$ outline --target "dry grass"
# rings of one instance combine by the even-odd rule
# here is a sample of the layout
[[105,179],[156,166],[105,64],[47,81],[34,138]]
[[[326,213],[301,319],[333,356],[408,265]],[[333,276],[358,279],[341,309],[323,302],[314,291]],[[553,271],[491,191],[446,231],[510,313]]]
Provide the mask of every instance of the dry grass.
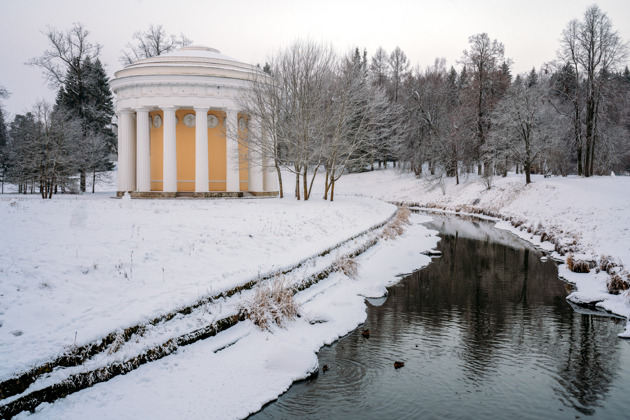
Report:
[[607,286],[609,293],[617,295],[621,293],[626,290],[630,289],[630,284],[628,280],[624,280],[620,275],[616,274],[611,276],[607,283]]
[[115,340],[112,343],[107,351],[107,354],[110,355],[115,353],[124,345],[125,341],[124,332],[120,331],[116,336]]
[[400,207],[396,216],[384,229],[381,236],[386,240],[395,238],[396,236],[400,236],[404,231],[404,227],[410,224],[409,219],[411,212],[408,207]]
[[614,261],[612,257],[607,255],[603,255],[600,257],[600,261],[599,268],[602,270],[607,272],[607,273],[611,274],[612,270],[618,266],[618,264]]
[[577,273],[590,273],[590,268],[589,263],[585,261],[575,259],[574,254],[569,254],[566,260],[567,265],[570,271]]
[[333,270],[342,272],[345,275],[351,278],[357,278],[358,274],[358,263],[354,259],[347,257],[338,258],[335,262],[333,266]]
[[287,321],[294,320],[297,316],[299,312],[299,305],[294,298],[294,289],[288,285],[285,277],[277,277],[272,280],[264,282],[257,286],[254,292],[254,297],[244,305],[241,309],[248,319],[263,330],[269,330],[274,323],[281,326]]

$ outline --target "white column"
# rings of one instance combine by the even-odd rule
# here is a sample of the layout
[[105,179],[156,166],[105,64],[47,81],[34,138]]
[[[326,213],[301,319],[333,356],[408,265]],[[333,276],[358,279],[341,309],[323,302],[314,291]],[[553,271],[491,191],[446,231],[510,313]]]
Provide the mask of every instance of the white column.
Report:
[[131,191],[135,190],[135,137],[133,115],[132,110],[121,110],[119,114],[118,141],[118,191]]
[[236,192],[240,191],[239,166],[238,139],[238,130],[237,111],[233,110],[227,110],[226,115],[226,191],[231,192]]
[[209,108],[194,108],[196,115],[196,126],[195,149],[195,192],[209,192],[208,144],[208,132],[207,115]]
[[163,108],[164,117],[163,126],[163,192],[177,192],[177,166],[176,143],[176,123],[175,108],[173,107]]
[[248,190],[251,192],[263,192],[263,170],[264,170],[261,150],[259,142],[254,139],[261,139],[260,125],[256,120],[252,119],[249,125],[248,130],[248,177],[249,181]]
[[137,190],[143,192],[147,192],[151,190],[150,173],[150,125],[149,110],[145,108],[136,109],[136,118],[137,136],[136,170]]

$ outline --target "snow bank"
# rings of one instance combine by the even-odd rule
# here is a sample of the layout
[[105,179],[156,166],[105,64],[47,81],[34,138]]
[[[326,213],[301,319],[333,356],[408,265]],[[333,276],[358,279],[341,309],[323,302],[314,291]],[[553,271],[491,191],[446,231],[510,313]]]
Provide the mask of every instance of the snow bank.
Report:
[[[336,185],[337,194],[354,194],[387,200],[417,203],[425,205],[432,203],[455,210],[466,206],[470,206],[498,213],[505,218],[526,221],[525,227],[536,228],[540,225],[547,233],[557,233],[578,246],[581,253],[597,258],[603,254],[617,258],[626,266],[630,266],[630,186],[630,177],[557,177],[545,178],[540,175],[533,175],[531,184],[525,185],[524,176],[511,174],[507,177],[494,177],[492,189],[487,190],[481,179],[474,175],[462,176],[458,186],[453,178],[442,179],[442,189],[438,180],[418,179],[412,174],[403,173],[390,169],[343,176]],[[530,233],[528,239],[535,240]]]
[[113,331],[131,326],[196,301],[201,297],[227,290],[271,271],[291,266],[387,219],[395,210],[395,206],[372,199],[341,197],[333,203],[317,200],[299,203],[291,199],[223,200],[150,200],[112,199],[110,194],[60,196],[45,201],[35,196],[0,196],[0,212],[3,216],[0,235],[4,240],[0,245],[0,380],[54,357],[68,347],[93,341]]

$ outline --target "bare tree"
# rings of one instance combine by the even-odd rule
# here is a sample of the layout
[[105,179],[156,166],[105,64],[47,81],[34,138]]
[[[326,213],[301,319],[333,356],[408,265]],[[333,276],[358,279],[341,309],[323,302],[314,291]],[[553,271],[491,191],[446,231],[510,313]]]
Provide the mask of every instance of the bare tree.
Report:
[[[330,94],[330,84],[333,78],[333,68],[336,57],[331,45],[318,44],[311,41],[297,41],[278,56],[276,69],[272,72],[284,90],[283,121],[280,131],[285,152],[285,167],[296,175],[296,198],[300,199],[300,188],[299,183],[301,174],[304,200],[308,200],[315,177],[323,161],[324,133],[326,115],[324,111]],[[313,169],[310,182],[308,181],[309,168]]]
[[372,77],[373,83],[381,87],[385,87],[388,80],[389,70],[389,58],[387,53],[382,47],[378,47],[375,53],[371,59],[370,72]]
[[393,118],[392,114],[396,108],[391,106],[384,89],[370,84],[364,69],[365,63],[360,61],[360,57],[357,53],[355,56],[341,61],[339,65],[331,87],[331,95],[325,110],[327,115],[325,119],[327,123],[323,151],[325,158],[326,177],[324,199],[334,200],[334,190],[336,182],[347,169],[361,170],[373,161],[373,144],[383,137],[391,137],[383,131],[395,129],[390,123]]
[[492,115],[494,129],[489,138],[489,142],[483,147],[491,153],[495,152],[500,162],[510,158],[523,165],[526,177],[526,184],[531,183],[531,170],[532,166],[545,150],[549,139],[553,137],[549,122],[549,116],[553,117],[553,112],[548,104],[546,87],[536,84],[530,85],[519,83],[514,83],[503,98],[497,105]]
[[469,90],[468,105],[476,111],[476,124],[478,171],[481,175],[481,150],[486,140],[487,134],[490,128],[490,115],[494,106],[507,86],[504,79],[505,73],[500,71],[500,67],[504,61],[504,45],[496,40],[491,40],[486,32],[469,37],[469,49],[464,51],[462,61],[469,72],[469,76],[472,78]]
[[[278,81],[272,74],[260,72],[253,73],[243,96],[239,97],[239,108],[257,123],[249,126],[247,144],[250,151],[263,159],[257,160],[262,162],[263,170],[270,170],[269,164],[275,170],[278,180],[280,198],[284,198],[282,174],[284,142],[282,137],[284,117],[284,110],[286,95],[283,87],[279,85]],[[266,68],[270,73],[272,68],[277,68],[273,57],[271,63],[267,63]],[[255,164],[250,160],[249,164]]]
[[80,120],[59,110],[55,111],[49,103],[42,101],[38,101],[30,112],[24,116],[20,115],[16,116],[11,128],[11,143],[12,161],[10,173],[10,180],[22,186],[21,191],[26,193],[26,185],[30,182],[33,190],[36,184],[43,199],[51,199],[57,184],[66,183],[69,177],[76,173],[78,166],[81,161],[76,151],[77,138],[82,138],[82,128]]
[[124,66],[129,65],[138,60],[161,55],[172,51],[180,47],[191,45],[193,41],[182,34],[178,37],[174,35],[168,35],[161,24],[157,25],[151,24],[148,30],[143,32],[139,31],[135,32],[132,38],[132,41],[126,44],[125,49],[121,50],[121,55],[119,59]]
[[409,63],[406,54],[399,48],[401,47],[396,47],[390,55],[389,59],[389,63],[391,71],[392,87],[392,98],[393,102],[398,102],[399,89],[403,79],[408,73],[410,64]]
[[63,85],[66,78],[69,74],[76,78],[81,84],[83,81],[84,69],[82,65],[85,59],[96,60],[100,53],[101,45],[88,40],[89,31],[80,23],[74,23],[70,29],[64,32],[56,29],[52,27],[48,27],[44,33],[48,40],[49,48],[39,57],[34,58],[25,63],[28,65],[39,67],[43,70],[45,78],[49,81],[51,88],[57,89]]
[[[41,56],[29,60],[27,64],[41,68],[51,87],[59,90],[71,80],[74,89],[71,93],[74,101],[73,107],[77,113],[76,117],[82,121],[83,133],[80,144],[85,141],[90,121],[85,118],[89,108],[87,101],[87,91],[90,75],[90,67],[85,64],[97,61],[101,47],[98,43],[93,43],[88,39],[89,31],[80,23],[75,23],[70,29],[64,32],[48,26],[44,33],[48,39],[49,47]],[[86,180],[86,168],[79,167],[81,191],[85,192]]]
[[[561,46],[558,52],[558,57],[562,64],[569,63],[572,67],[577,86],[583,83],[583,108],[580,96],[580,89],[576,89],[575,95],[572,99],[574,104],[574,121],[578,158],[578,173],[587,176],[593,175],[596,147],[600,136],[598,124],[604,98],[603,93],[608,80],[606,76],[617,70],[627,57],[628,46],[613,28],[611,19],[598,8],[597,4],[588,7],[581,22],[576,20],[571,21],[562,33]],[[584,126],[584,158],[582,158],[582,118]],[[582,161],[585,165],[581,169]]]

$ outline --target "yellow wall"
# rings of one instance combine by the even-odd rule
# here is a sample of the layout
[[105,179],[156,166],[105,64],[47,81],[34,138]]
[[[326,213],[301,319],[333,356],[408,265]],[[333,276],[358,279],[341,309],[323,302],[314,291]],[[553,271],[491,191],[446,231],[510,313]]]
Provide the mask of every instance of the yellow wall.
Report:
[[163,125],[159,128],[155,128],[153,121],[154,115],[159,115],[163,122],[163,111],[155,111],[150,113],[151,118],[150,135],[150,142],[151,182],[151,191],[163,191]]
[[226,131],[224,123],[226,113],[217,111],[210,111],[209,114],[215,115],[219,121],[216,127],[208,129],[209,181],[209,191],[226,191]]
[[[247,127],[242,131],[239,126],[238,132],[239,146],[239,169],[240,191],[249,191],[248,180],[248,162],[247,157],[248,149],[246,140],[247,138]],[[244,115],[239,113],[237,121],[239,121],[243,116],[247,121],[247,117]]]
[[[176,128],[177,178],[177,191],[195,191],[195,127],[184,126],[183,119],[186,114],[195,114],[194,110],[188,109],[176,110],[176,116],[178,120]],[[219,121],[216,127],[208,129],[209,191],[226,191],[226,142],[225,113],[220,111],[210,111],[209,114],[215,115]],[[151,123],[150,132],[151,140],[150,144],[151,176],[151,191],[163,191],[163,135],[164,119],[162,110],[149,113],[153,119],[157,114],[162,118],[162,126],[158,129]],[[247,135],[247,129],[243,130],[238,129],[240,164],[239,170],[240,178],[240,191],[248,191],[248,183],[247,144],[244,140]],[[239,119],[243,116],[239,114]]]
[[177,191],[195,191],[195,147],[196,127],[187,127],[183,122],[184,117],[188,114],[195,115],[195,111],[191,109],[180,109],[176,111],[177,122],[176,129],[176,143],[177,165]]

